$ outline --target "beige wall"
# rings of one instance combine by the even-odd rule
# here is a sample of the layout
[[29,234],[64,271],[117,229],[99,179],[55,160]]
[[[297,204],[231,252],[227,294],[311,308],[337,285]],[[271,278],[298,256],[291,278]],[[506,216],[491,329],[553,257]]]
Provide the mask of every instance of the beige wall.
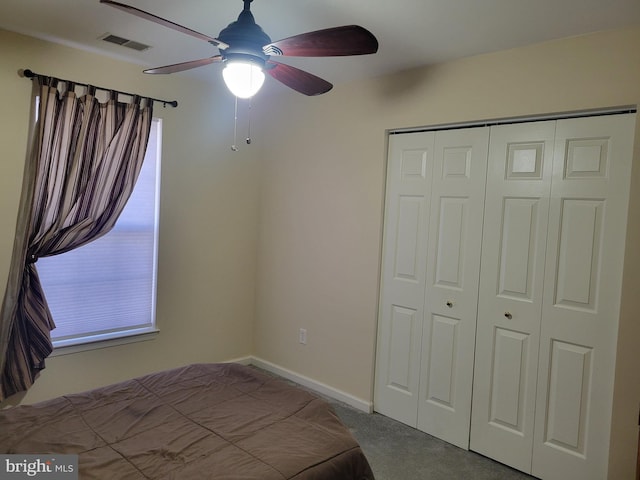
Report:
[[120,380],[144,373],[194,362],[220,361],[249,355],[252,351],[257,210],[257,158],[251,158],[249,148],[233,154],[230,150],[233,132],[233,96],[211,86],[180,76],[149,77],[142,74],[141,67],[10,33],[0,30],[0,286],[3,293],[8,273],[25,158],[31,83],[17,74],[19,69],[28,68],[38,72],[166,99],[178,99],[178,109],[155,107],[155,115],[163,118],[162,186],[161,191],[157,320],[161,332],[155,340],[47,359],[47,367],[22,402],[27,403]]
[[[265,149],[263,163],[255,339],[255,356],[368,401],[372,400],[385,169],[386,129],[640,104],[640,27],[574,38],[465,59],[353,85],[341,86],[322,98],[304,98],[287,94],[272,98],[264,135],[272,140]],[[636,147],[622,312],[616,382],[610,479],[634,478],[640,384],[636,368],[640,363],[640,327],[637,289],[640,284],[640,254],[636,253],[640,238],[640,148]],[[297,335],[300,327],[308,329],[308,345],[299,345]]]

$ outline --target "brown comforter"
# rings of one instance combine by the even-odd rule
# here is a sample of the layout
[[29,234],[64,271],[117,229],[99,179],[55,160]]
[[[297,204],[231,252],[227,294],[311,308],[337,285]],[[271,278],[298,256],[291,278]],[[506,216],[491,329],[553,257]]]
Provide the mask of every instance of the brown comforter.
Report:
[[160,479],[325,480],[373,480],[373,475],[366,459],[355,439],[337,417],[328,403],[308,392],[253,368],[235,364],[198,364],[149,375],[83,393],[68,395],[31,406],[21,406],[0,411],[0,453],[34,453],[79,454],[80,479],[116,480]]

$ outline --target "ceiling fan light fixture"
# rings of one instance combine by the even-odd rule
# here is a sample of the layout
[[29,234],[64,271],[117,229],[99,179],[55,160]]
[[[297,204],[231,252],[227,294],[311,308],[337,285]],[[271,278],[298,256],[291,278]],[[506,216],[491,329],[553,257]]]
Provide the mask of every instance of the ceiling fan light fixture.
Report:
[[261,88],[265,79],[265,75],[261,67],[252,62],[242,61],[234,60],[236,61],[228,61],[223,71],[223,78],[227,87],[236,97],[245,99],[254,96]]

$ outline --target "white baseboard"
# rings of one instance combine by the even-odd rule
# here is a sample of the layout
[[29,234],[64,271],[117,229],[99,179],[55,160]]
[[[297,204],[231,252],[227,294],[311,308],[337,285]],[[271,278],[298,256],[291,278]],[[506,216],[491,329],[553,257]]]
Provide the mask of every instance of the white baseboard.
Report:
[[250,364],[254,365],[275,374],[304,386],[319,393],[347,404],[359,410],[369,413],[373,413],[373,403],[364,400],[330,386],[267,361],[254,356],[250,358]]
[[233,359],[226,360],[222,363],[236,363],[247,366],[252,364],[252,358],[251,356],[247,356],[245,357],[241,357]]

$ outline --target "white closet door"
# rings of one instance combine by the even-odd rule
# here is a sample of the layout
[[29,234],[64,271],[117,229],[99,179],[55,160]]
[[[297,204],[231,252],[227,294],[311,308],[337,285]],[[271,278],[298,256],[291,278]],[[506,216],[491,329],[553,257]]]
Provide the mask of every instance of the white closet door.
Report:
[[420,365],[420,355],[423,321],[426,263],[427,227],[429,219],[430,199],[428,194],[432,177],[434,132],[390,135],[389,146],[381,290],[379,313],[375,392],[374,404],[377,411],[414,427],[417,423]]
[[533,461],[533,475],[546,479],[604,479],[607,475],[616,346],[634,130],[636,115],[616,115],[558,121],[556,135],[543,306]]
[[429,225],[425,304],[420,382],[420,399],[418,409],[418,429],[465,449],[469,448],[469,438],[480,257],[489,133],[489,127],[436,132],[435,141],[433,179],[431,186],[431,211]]
[[530,472],[533,439],[539,342],[546,240],[551,180],[555,121],[492,126],[489,153],[478,312],[471,434],[471,449],[525,472]]

